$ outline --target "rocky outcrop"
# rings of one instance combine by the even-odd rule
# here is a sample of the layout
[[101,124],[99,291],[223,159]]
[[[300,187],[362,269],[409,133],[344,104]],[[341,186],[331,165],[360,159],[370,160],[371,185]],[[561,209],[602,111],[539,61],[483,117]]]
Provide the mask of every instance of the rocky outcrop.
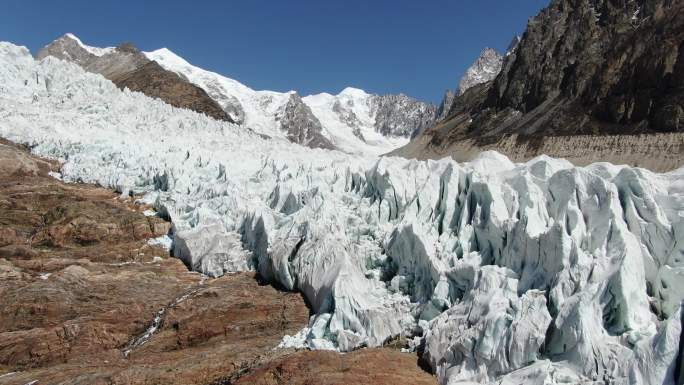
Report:
[[450,90],[446,90],[441,102],[436,112],[436,122],[442,121],[447,118],[456,97],[456,94]]
[[369,106],[371,114],[375,116],[375,130],[386,136],[405,137],[409,137],[415,132],[420,132],[434,123],[436,112],[436,107],[431,104],[427,104],[402,94],[395,95],[389,94],[387,95],[373,95],[369,100]]
[[127,88],[131,90],[141,92],[149,96],[158,98],[175,107],[190,109],[197,112],[203,113],[216,119],[234,122],[227,112],[203,90],[174,73],[164,69],[156,63],[150,60],[131,43],[125,43],[115,48],[103,48],[91,47],[84,44],[75,36],[71,34],[66,34],[43,48],[36,55],[36,59],[42,59],[49,56],[76,63],[87,71],[100,74],[113,82],[120,88]]
[[[411,355],[388,349],[365,349],[342,355],[327,351],[304,351],[271,362],[257,369],[235,382],[236,385],[312,384],[329,385],[363,384],[386,385],[406,384],[417,385],[436,384],[435,378],[424,372],[416,371],[416,359]],[[391,363],[391,370],[387,367]]]
[[287,102],[281,109],[276,116],[276,120],[280,125],[280,129],[286,133],[289,140],[295,143],[301,144],[313,148],[334,149],[334,145],[322,134],[323,129],[321,123],[318,119],[312,112],[310,107],[305,104],[296,92],[291,93]]
[[[557,148],[550,144],[563,142],[551,137],[594,136],[591,147],[595,149],[584,162],[605,160],[601,156],[610,153],[614,154],[610,159],[618,163],[633,163],[633,158],[616,155],[632,153],[630,148],[610,148],[612,143],[630,143],[632,135],[649,135],[660,132],[681,132],[684,128],[684,3],[666,0],[609,1],[605,0],[556,0],[528,23],[527,29],[515,49],[504,58],[503,68],[495,80],[463,93],[451,108],[449,121],[431,127],[415,142],[395,153],[400,154],[423,154],[430,157],[451,155],[462,160],[465,143],[472,143],[473,152],[483,149],[497,149],[515,158],[538,155],[543,148],[551,156],[562,156],[562,146]],[[648,153],[655,158],[678,159],[672,164],[681,165],[684,159],[676,146],[669,146],[666,154]],[[525,150],[508,150],[495,144],[506,142],[513,135],[518,146],[523,146]],[[582,158],[587,153],[578,148],[569,157]],[[617,136],[613,139],[601,138],[608,135]],[[664,146],[654,146],[653,151]],[[580,144],[586,139],[578,138]]]
[[459,83],[459,95],[461,95],[469,89],[476,85],[492,81],[500,73],[503,63],[503,56],[491,48],[485,48],[481,53],[477,60],[468,68],[465,74],[461,79]]

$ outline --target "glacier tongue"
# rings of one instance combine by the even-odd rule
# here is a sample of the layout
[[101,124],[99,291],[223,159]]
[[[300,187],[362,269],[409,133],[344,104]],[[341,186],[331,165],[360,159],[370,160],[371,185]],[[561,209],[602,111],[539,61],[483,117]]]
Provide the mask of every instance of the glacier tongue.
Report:
[[170,106],[137,93],[121,91],[104,78],[50,57],[36,63],[24,47],[0,42],[0,136],[30,145],[35,153],[64,160],[63,179],[108,185],[125,194],[140,193],[175,224],[173,253],[192,268],[214,276],[236,270],[255,269],[267,280],[305,295],[316,315],[302,336],[311,346],[349,350],[363,346],[377,346],[399,336],[421,336],[423,354],[443,383],[555,384],[559,383],[674,384],[680,346],[684,267],[683,223],[684,211],[684,169],[665,174],[606,163],[577,168],[565,161],[542,156],[520,165],[489,151],[470,163],[350,156],[337,151],[303,148],[278,137],[268,140],[236,126]]

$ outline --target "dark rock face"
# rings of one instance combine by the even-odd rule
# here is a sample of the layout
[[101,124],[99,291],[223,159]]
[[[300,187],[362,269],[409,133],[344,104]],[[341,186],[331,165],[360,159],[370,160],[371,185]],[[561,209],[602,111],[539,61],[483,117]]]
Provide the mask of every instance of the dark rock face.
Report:
[[151,97],[158,98],[176,107],[189,109],[195,111],[204,113],[219,120],[231,121],[227,113],[202,89],[184,80],[178,75],[164,69],[153,60],[134,70],[117,76],[113,76],[111,80],[119,87],[141,92]]
[[334,145],[326,138],[322,134],[322,126],[319,120],[312,112],[310,108],[302,100],[298,94],[292,93],[288,101],[276,117],[280,124],[280,128],[287,133],[287,137],[290,141],[313,148],[334,149]]
[[52,56],[67,61],[73,62],[84,68],[86,71],[100,74],[111,80],[112,78],[134,70],[150,61],[130,43],[125,43],[118,47],[107,49],[96,49],[98,54],[92,53],[93,47],[89,52],[75,36],[68,34],[63,36],[41,49],[36,55],[36,59],[42,59],[47,56]]
[[[517,48],[505,62],[504,69],[494,82],[486,106],[499,111],[510,108],[527,114],[556,99],[561,108],[556,112],[568,117],[555,122],[550,116],[544,117],[553,133],[565,134],[586,133],[630,133],[650,131],[681,131],[684,127],[680,120],[684,96],[684,4],[676,1],[658,0],[618,1],[598,0],[556,0],[530,22],[526,32]],[[579,112],[584,117],[580,120],[571,116]],[[571,121],[574,127],[562,124],[562,120]]]
[[[668,0],[555,0],[529,22],[525,33],[515,47],[504,58],[502,70],[494,80],[469,89],[455,100],[445,121],[430,128],[419,138],[423,151],[414,143],[410,151],[398,150],[397,154],[425,155],[431,157],[451,155],[462,160],[463,142],[468,142],[473,154],[480,149],[497,149],[519,161],[539,154],[533,148],[544,149],[547,155],[560,156],[549,138],[570,136],[627,135],[629,140],[617,142],[633,143],[633,135],[649,135],[661,132],[684,132],[684,2]],[[597,157],[586,161],[600,161],[598,154],[613,153],[612,161],[634,163],[627,149],[600,148],[596,150]],[[501,148],[497,143],[506,142],[511,135],[525,150],[524,154],[513,148]],[[674,159],[682,155],[680,151],[667,154],[666,158]],[[615,143],[608,140],[596,143]],[[625,153],[623,160],[617,153]],[[541,147],[541,141],[549,142]]]
[[446,90],[441,102],[436,112],[436,121],[440,121],[447,118],[456,97],[455,91],[450,90]]
[[205,91],[177,75],[164,69],[156,63],[149,60],[132,43],[124,43],[113,49],[86,48],[74,35],[66,34],[40,50],[36,55],[37,60],[49,56],[53,56],[63,60],[74,62],[87,71],[100,74],[113,82],[120,88],[128,88],[162,100],[176,107],[190,109],[207,115],[219,120],[234,122],[215,100],[210,97]]
[[501,55],[493,49],[489,48],[485,48],[481,53],[477,60],[469,67],[465,74],[461,79],[459,83],[459,96],[473,86],[491,81],[498,75],[502,68],[504,56]]

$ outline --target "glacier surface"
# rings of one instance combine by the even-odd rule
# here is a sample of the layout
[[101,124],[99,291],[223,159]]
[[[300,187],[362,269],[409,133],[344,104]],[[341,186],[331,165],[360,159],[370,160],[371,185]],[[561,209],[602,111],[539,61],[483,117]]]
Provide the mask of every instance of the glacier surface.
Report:
[[266,280],[303,293],[315,313],[308,329],[284,342],[300,341],[313,348],[333,348],[346,351],[365,346],[378,346],[396,337],[416,337],[418,353],[431,365],[441,383],[544,384],[578,383],[625,384],[680,384],[682,312],[684,290],[684,168],[660,175],[643,169],[601,163],[583,167],[543,156],[518,165],[497,153],[488,151],[469,163],[352,156],[338,151],[304,148],[277,137],[268,139],[238,127],[125,90],[121,91],[103,77],[85,72],[78,66],[49,57],[35,62],[26,48],[0,42],[0,136],[29,145],[36,154],[61,159],[63,180],[94,183],[115,188],[123,194],[140,194],[173,222],[173,253],[192,268],[214,277],[234,270],[256,269]]

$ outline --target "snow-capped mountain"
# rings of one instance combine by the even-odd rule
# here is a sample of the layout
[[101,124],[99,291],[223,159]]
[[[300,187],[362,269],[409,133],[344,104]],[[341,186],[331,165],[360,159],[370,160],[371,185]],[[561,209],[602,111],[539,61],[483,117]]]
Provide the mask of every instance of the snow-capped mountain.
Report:
[[187,108],[203,113],[220,120],[232,121],[215,100],[209,97],[205,91],[177,75],[160,67],[157,63],[151,61],[130,43],[124,43],[117,47],[99,48],[86,45],[78,38],[72,34],[67,33],[43,48],[35,55],[38,60],[50,56],[76,63],[89,72],[97,73],[112,81],[119,87],[141,92],[149,96],[159,98],[176,107]]
[[[282,140],[270,140],[235,125],[119,88],[99,74],[88,73],[77,65],[52,58],[35,61],[26,48],[0,42],[0,136],[29,145],[36,154],[62,159],[64,180],[91,182],[118,189],[122,194],[139,193],[174,222],[174,254],[196,270],[214,276],[235,270],[256,269],[264,279],[303,293],[314,312],[308,328],[283,342],[317,348],[351,349],[379,345],[398,336],[413,337],[442,384],[677,384],[684,359],[681,348],[684,259],[684,168],[661,175],[644,169],[600,163],[581,168],[544,155],[516,165],[497,152],[485,152],[469,163],[351,155],[342,152],[308,148]],[[362,125],[366,105],[359,90],[347,90],[339,96],[316,96],[321,105],[349,98],[355,105],[337,110],[353,110]],[[284,111],[305,120],[312,117],[296,100]]]
[[485,48],[473,64],[469,67],[459,83],[459,95],[460,95],[473,86],[491,81],[496,78],[502,68],[504,57],[493,49],[489,48]]
[[89,46],[85,44],[77,37],[71,33],[67,33],[50,44],[42,48],[36,55],[36,59],[42,59],[48,56],[53,56],[65,60],[71,61],[81,66],[91,72],[99,73],[108,78],[135,70],[148,60],[139,52],[129,45],[125,44],[119,47],[113,47],[101,48]]
[[[237,123],[269,136],[295,138],[303,136],[292,132],[297,127],[297,123],[280,118],[286,105],[294,103],[303,102],[311,111],[320,124],[320,133],[306,143],[322,143],[325,149],[329,144],[342,151],[354,153],[382,154],[406,143],[414,131],[421,130],[434,122],[435,116],[435,107],[404,95],[379,95],[369,94],[362,90],[349,87],[336,95],[324,93],[300,98],[295,91],[284,93],[269,91],[256,91],[237,81],[192,65],[166,48],[144,53],[148,58],[157,62],[168,70],[178,73],[206,91]],[[307,110],[302,105],[300,110]]]
[[[358,154],[365,153],[378,155],[386,153],[407,143],[413,133],[419,132],[434,123],[436,107],[404,95],[381,95],[369,94],[359,89],[347,88],[337,95],[324,94],[302,97],[295,92],[256,91],[237,81],[213,72],[194,66],[181,57],[165,48],[150,52],[141,53],[133,47],[127,50],[125,44],[119,47],[99,48],[86,45],[75,35],[68,33],[41,49],[35,57],[39,59],[51,56],[76,63],[91,72],[99,73],[116,82],[116,76],[131,72],[142,67],[148,60],[155,61],[166,70],[176,74],[203,90],[227,115],[226,119],[263,135],[287,139],[310,147],[335,148],[345,152]],[[198,111],[217,117],[210,105]]]

